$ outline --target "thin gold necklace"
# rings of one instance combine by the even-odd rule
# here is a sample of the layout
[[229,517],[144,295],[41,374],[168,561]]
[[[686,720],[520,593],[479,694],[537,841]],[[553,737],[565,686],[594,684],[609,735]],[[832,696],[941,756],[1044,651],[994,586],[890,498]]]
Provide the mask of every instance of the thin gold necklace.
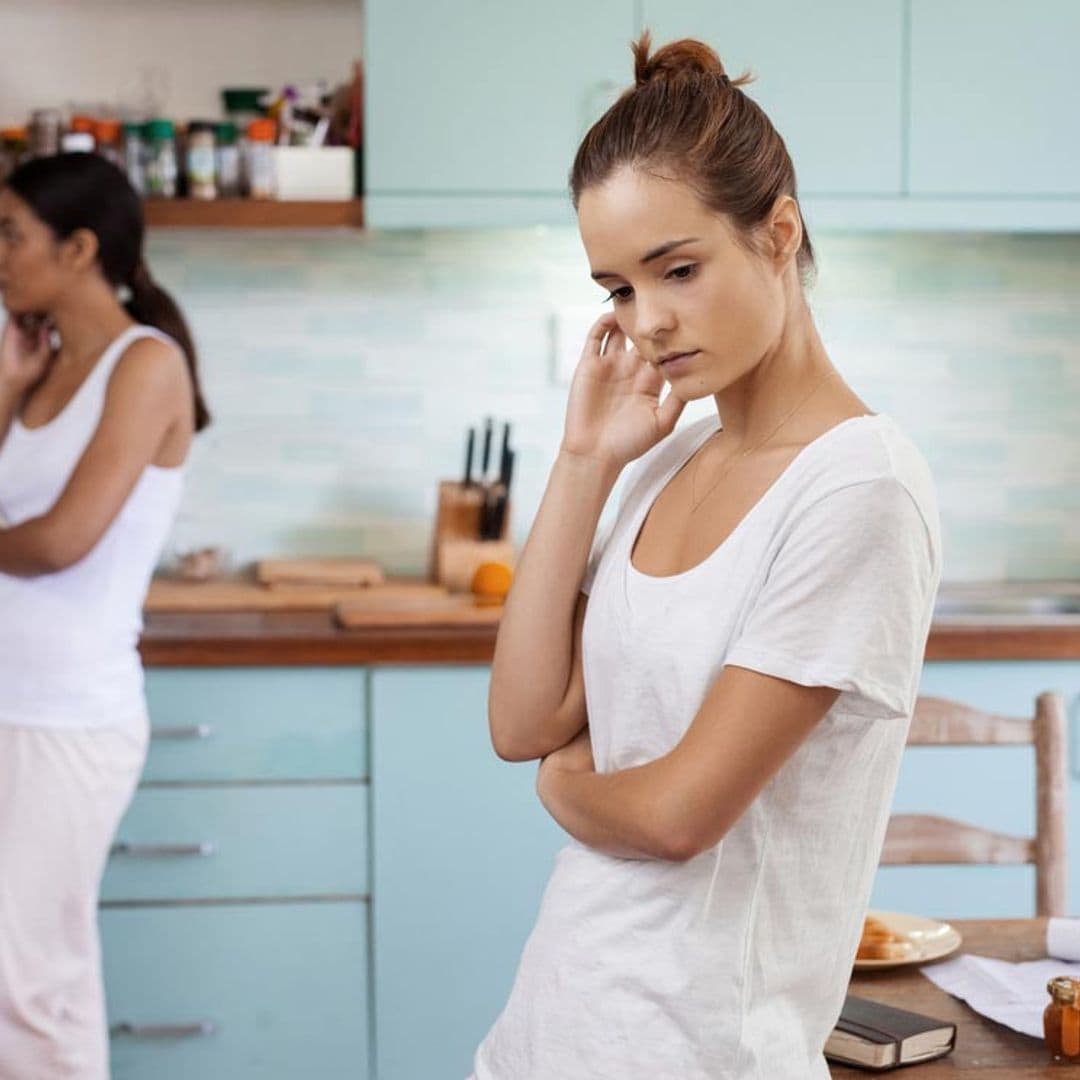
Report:
[[[700,498],[696,498],[696,485],[697,475],[700,468],[700,453],[691,476],[691,502],[690,514],[694,513],[715,489],[723,478],[743,459],[769,442],[796,413],[810,400],[821,386],[830,379],[839,374],[838,370],[832,369],[814,383],[809,392],[791,409],[784,415],[776,426],[762,439],[734,455],[726,462],[713,482]],[[714,431],[714,436],[720,433]]]

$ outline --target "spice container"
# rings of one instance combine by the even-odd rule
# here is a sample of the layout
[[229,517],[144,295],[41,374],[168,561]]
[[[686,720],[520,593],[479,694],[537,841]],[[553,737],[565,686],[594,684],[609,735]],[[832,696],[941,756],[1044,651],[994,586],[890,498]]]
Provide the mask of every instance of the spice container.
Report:
[[188,128],[187,151],[187,169],[188,193],[191,199],[210,200],[217,197],[215,150],[215,124],[208,122],[198,121],[192,123]]
[[1046,1044],[1055,1060],[1076,1061],[1080,1059],[1080,983],[1069,977],[1062,976],[1050,979],[1046,987],[1051,999],[1044,1011],[1044,1034]]
[[171,121],[166,119],[157,119],[149,121],[145,128],[147,147],[147,153],[145,165],[145,192],[148,197],[165,198],[174,198],[177,192],[177,159],[174,127]]
[[218,195],[223,198],[235,198],[241,194],[241,173],[240,150],[236,125],[231,122],[218,123],[216,130],[216,169]]
[[248,194],[255,199],[273,199],[276,191],[273,148],[275,133],[274,121],[267,119],[253,120],[248,126],[247,135],[248,140],[246,169]]
[[132,186],[138,195],[143,196],[146,190],[145,173],[145,163],[146,149],[143,135],[144,125],[135,121],[123,124],[123,167]]
[[35,110],[32,114],[29,129],[29,149],[33,157],[53,156],[60,151],[61,119],[59,110],[47,108]]
[[27,132],[25,128],[19,127],[9,127],[0,129],[0,183],[4,182],[14,169],[24,161],[28,155],[27,148]]
[[98,153],[115,165],[123,167],[123,147],[122,128],[119,122],[115,120],[107,119],[95,121],[93,132],[96,142]]

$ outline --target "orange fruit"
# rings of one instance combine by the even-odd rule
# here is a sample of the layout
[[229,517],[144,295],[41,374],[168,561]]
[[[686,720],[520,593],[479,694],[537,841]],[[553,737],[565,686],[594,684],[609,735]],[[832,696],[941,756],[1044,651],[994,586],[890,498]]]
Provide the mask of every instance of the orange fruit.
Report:
[[485,562],[478,566],[472,578],[471,590],[478,605],[495,605],[502,604],[510,588],[513,576],[512,569],[507,564],[500,562]]

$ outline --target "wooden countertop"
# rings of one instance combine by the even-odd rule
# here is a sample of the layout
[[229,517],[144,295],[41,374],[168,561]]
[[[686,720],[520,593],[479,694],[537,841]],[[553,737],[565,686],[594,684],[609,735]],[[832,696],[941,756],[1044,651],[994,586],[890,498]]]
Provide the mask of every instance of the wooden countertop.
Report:
[[[399,664],[488,664],[492,659],[496,627],[434,627],[347,631],[336,626],[330,613],[235,612],[231,613],[149,614],[140,649],[148,666],[263,666]],[[934,624],[926,652],[927,660],[1080,660],[1080,622],[1056,624]]]
[[[986,1019],[934,985],[914,967],[858,973],[851,978],[851,993],[957,1024],[957,1045],[951,1054],[942,1059],[913,1066],[909,1075],[915,1080],[963,1080],[976,1077],[1003,1080],[1030,1080],[1059,1077],[1070,1068],[1053,1064],[1041,1040],[1025,1036]],[[1045,919],[1020,919],[1012,920],[949,920],[963,936],[963,951],[1013,961],[1045,958]],[[870,1073],[836,1064],[830,1069],[833,1080],[864,1080]]]

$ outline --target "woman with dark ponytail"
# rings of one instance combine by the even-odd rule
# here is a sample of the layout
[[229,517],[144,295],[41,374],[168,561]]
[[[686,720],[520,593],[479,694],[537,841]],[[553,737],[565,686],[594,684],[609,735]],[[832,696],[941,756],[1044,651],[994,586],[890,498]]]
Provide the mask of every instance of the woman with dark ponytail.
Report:
[[[829,1080],[823,1048],[844,1002],[914,702],[942,562],[933,481],[923,457],[891,419],[868,408],[834,368],[803,293],[814,264],[787,149],[766,115],[706,44],[685,39],[652,51],[647,34],[635,44],[635,81],[585,135],[571,172],[571,192],[592,276],[614,306],[593,325],[570,389],[562,443],[500,622],[488,701],[494,749],[507,760],[538,759],[537,796],[573,841],[559,853],[505,1009],[476,1052],[474,1080]],[[632,465],[611,528],[596,528],[619,474]],[[690,400],[710,401],[709,416],[675,429]]]
[[108,1047],[96,917],[98,887],[115,829],[134,791],[145,756],[148,726],[137,644],[146,589],[176,515],[192,435],[208,423],[191,336],[175,303],[153,280],[143,258],[143,219],[139,200],[121,170],[93,154],[67,154],[25,163],[0,188],[0,293],[8,316],[0,338],[0,1077],[106,1079]]

